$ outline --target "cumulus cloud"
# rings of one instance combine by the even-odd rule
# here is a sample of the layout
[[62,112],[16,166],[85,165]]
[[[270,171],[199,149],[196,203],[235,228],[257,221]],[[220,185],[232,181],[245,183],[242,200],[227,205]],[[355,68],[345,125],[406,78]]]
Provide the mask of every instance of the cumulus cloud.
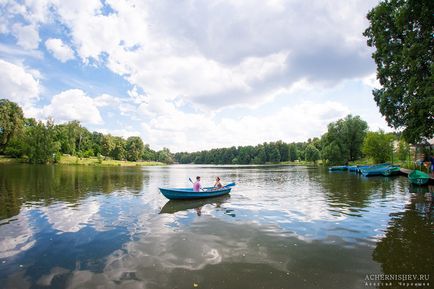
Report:
[[[131,84],[139,86],[150,95],[170,101],[179,96],[203,107],[213,107],[217,98],[221,106],[259,102],[269,99],[270,92],[282,86],[289,87],[301,79],[306,79],[313,82],[334,83],[346,78],[363,77],[372,72],[373,67],[369,51],[361,34],[366,24],[365,14],[375,1],[342,2],[338,5],[331,5],[324,2],[305,3],[301,1],[282,2],[278,1],[251,1],[241,2],[225,1],[189,2],[153,1],[145,3],[141,1],[110,1],[102,2],[95,0],[90,1],[58,2],[55,6],[60,19],[71,31],[72,41],[76,47],[78,55],[86,62],[92,59],[103,63],[114,72],[125,76]],[[108,7],[116,13],[102,13],[103,9]]]
[[42,115],[46,117],[53,117],[57,121],[61,121],[61,122],[73,120],[78,120],[86,124],[102,124],[103,121],[97,106],[93,98],[87,96],[85,92],[79,89],[70,89],[53,96],[49,105],[42,108]]
[[35,101],[38,100],[41,89],[38,76],[40,76],[38,71],[30,70],[20,65],[11,63],[4,60],[0,59],[0,98],[5,98],[17,103],[22,106],[27,107]]
[[31,50],[32,49],[37,49],[39,45],[39,41],[40,41],[38,29],[33,25],[23,25],[19,23],[17,23],[13,26],[12,30],[14,34],[14,35],[17,39],[17,44],[22,47],[22,48]]
[[74,58],[74,54],[73,50],[60,39],[55,38],[51,38],[47,40],[46,39],[45,45],[48,51],[50,51],[53,55],[56,58],[62,62],[65,62]]
[[[300,98],[295,92],[312,89],[331,88],[350,79],[360,81],[365,86],[376,86],[373,78],[374,64],[362,33],[367,25],[366,14],[378,1],[342,1],[330,3],[322,1],[291,1],[269,0],[236,1],[222,0],[200,1],[140,1],[90,0],[68,1],[41,0],[22,3],[3,4],[10,15],[18,15],[24,19],[26,24],[13,22],[18,18],[11,17],[0,21],[0,31],[16,35],[18,45],[32,50],[40,43],[37,28],[55,21],[67,32],[49,39],[45,43],[46,48],[63,63],[76,57],[85,65],[109,70],[127,80],[131,86],[122,98],[106,94],[91,99],[83,90],[69,90],[56,95],[42,111],[45,116],[51,115],[60,120],[78,119],[91,124],[101,124],[102,120],[99,109],[110,107],[118,108],[122,116],[135,123],[141,123],[145,140],[153,145],[169,147],[176,150],[187,148],[191,150],[234,144],[251,144],[279,139],[291,141],[316,136],[324,130],[327,123],[350,112],[348,107],[337,101],[326,101],[322,98],[318,104],[305,99],[297,105],[290,106],[282,98]],[[265,116],[251,115],[225,115],[222,111],[236,107],[252,109],[271,104],[274,100],[282,101],[282,105]],[[222,138],[206,137],[196,140],[193,131],[225,132]],[[119,131],[138,131],[139,127],[124,125]]]
[[349,108],[338,102],[327,101],[322,103],[316,103],[308,101],[304,101],[292,107],[286,106],[271,115],[261,116],[246,116],[238,118],[224,118],[217,120],[202,114],[184,113],[179,111],[169,114],[157,116],[150,121],[142,124],[146,139],[160,147],[167,146],[175,151],[185,147],[189,152],[206,148],[257,144],[266,141],[275,141],[280,139],[286,141],[304,141],[309,138],[321,135],[326,129],[327,124],[345,116],[350,112]]

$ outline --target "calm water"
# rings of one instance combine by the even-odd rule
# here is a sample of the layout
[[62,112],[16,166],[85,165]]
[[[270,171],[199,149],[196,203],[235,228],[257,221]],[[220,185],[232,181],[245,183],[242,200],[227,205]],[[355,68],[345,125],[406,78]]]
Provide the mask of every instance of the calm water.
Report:
[[[366,274],[429,274],[434,279],[434,221],[431,203],[424,198],[424,193],[433,188],[412,188],[405,177],[384,178],[378,177],[366,178],[349,173],[330,173],[320,168],[283,166],[267,167],[245,167],[179,166],[144,168],[100,168],[80,166],[52,166],[0,165],[0,288],[268,288],[377,288],[377,285],[365,285]],[[202,176],[203,184],[210,184],[217,174],[225,181],[236,181],[237,185],[229,196],[202,201],[169,201],[157,191],[159,186],[189,186],[188,177]]]

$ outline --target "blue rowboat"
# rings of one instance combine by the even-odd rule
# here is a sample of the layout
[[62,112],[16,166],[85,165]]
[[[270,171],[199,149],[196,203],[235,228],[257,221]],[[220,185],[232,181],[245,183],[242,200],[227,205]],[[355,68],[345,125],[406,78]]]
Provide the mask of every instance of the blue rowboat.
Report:
[[348,171],[353,172],[357,172],[358,170],[358,166],[354,165],[356,166],[348,166]]
[[392,168],[394,166],[391,166],[387,164],[380,164],[382,165],[377,165],[369,167],[370,168],[361,169],[361,172],[363,176],[376,176],[381,175]]
[[334,167],[330,167],[329,170],[330,171],[345,171],[349,168],[346,166],[332,166]]
[[192,188],[159,188],[160,192],[167,198],[171,200],[190,199],[208,198],[213,197],[221,196],[230,193],[232,186],[235,186],[235,183],[230,183],[220,189],[215,189],[212,187],[204,188],[204,190],[199,192],[194,192]]

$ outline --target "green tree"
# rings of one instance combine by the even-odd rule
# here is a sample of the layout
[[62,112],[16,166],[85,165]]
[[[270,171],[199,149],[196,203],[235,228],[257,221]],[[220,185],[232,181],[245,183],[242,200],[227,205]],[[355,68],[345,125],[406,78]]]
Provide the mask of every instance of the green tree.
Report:
[[22,109],[15,103],[5,99],[0,99],[0,152],[2,152],[12,138],[16,135],[20,133],[23,127],[24,122],[24,118]]
[[277,147],[272,147],[269,153],[269,161],[273,163],[281,162],[280,161],[280,153]]
[[398,153],[398,157],[400,161],[404,162],[409,158],[410,152],[410,147],[408,143],[403,139],[402,138],[399,140],[397,152]]
[[169,149],[167,148],[163,148],[162,150],[158,151],[158,161],[168,164],[170,164],[174,163],[174,160],[172,155]]
[[113,136],[113,141],[114,145],[112,150],[109,156],[116,160],[124,160],[126,157],[126,140],[121,137],[115,136],[114,138]]
[[115,146],[115,142],[114,137],[109,134],[103,136],[101,147],[102,149],[102,155],[109,157],[112,155],[112,151],[114,150]]
[[345,163],[356,160],[361,157],[361,149],[368,126],[366,122],[362,120],[357,116],[348,115],[348,116],[335,122],[330,123],[328,126],[328,131],[321,137],[322,157],[323,159],[328,161],[333,164],[341,163]]
[[266,161],[266,155],[265,150],[263,145],[258,145],[255,150],[256,152],[256,154],[252,161],[252,163],[257,164],[264,164]]
[[433,15],[434,7],[434,0],[387,0],[381,2],[368,13],[367,17],[370,23],[364,34],[367,38],[368,46],[377,48],[372,56],[377,65],[377,77],[382,87],[373,91],[374,98],[381,112],[390,126],[397,128],[403,128],[403,136],[409,143],[415,143],[424,138],[429,139],[434,136],[434,79],[433,75],[434,67],[434,39],[433,35],[434,19]]
[[128,138],[126,142],[127,160],[132,161],[136,161],[140,159],[143,155],[144,151],[144,146],[143,142],[141,138],[136,136],[133,136]]
[[297,146],[293,143],[291,143],[288,148],[289,156],[289,160],[292,162],[298,159],[298,153]]
[[48,120],[45,124],[40,121],[35,123],[27,128],[25,138],[26,154],[30,163],[34,163],[43,164],[49,162],[54,162],[57,160],[60,149],[60,143],[55,140],[55,133],[54,124],[52,120]]
[[310,144],[306,147],[305,152],[305,160],[308,161],[316,163],[320,158],[320,151],[312,144]]
[[363,151],[368,157],[372,158],[375,162],[379,163],[383,163],[391,159],[393,151],[393,143],[394,137],[392,134],[388,134],[384,133],[385,132],[381,130],[377,132],[368,132],[364,141],[363,146]]

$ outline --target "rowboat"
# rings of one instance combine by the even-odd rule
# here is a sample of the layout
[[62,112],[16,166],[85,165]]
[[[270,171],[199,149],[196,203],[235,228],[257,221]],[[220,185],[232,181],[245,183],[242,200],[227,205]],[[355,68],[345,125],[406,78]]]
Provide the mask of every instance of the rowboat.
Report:
[[399,166],[391,166],[389,167],[384,171],[381,173],[385,176],[399,175],[401,173],[400,168]]
[[391,167],[390,164],[384,163],[386,164],[380,164],[371,166],[364,168],[360,168],[360,172],[361,172],[363,176],[375,176],[382,175],[384,171],[385,171]]
[[171,200],[191,199],[195,199],[215,197],[225,195],[231,192],[232,186],[235,186],[235,183],[230,183],[220,189],[216,189],[212,187],[205,188],[201,191],[197,192],[193,191],[193,188],[159,188],[160,192],[167,198]]
[[330,167],[329,170],[330,171],[345,171],[349,168],[346,166],[332,166],[334,167]]
[[348,171],[353,172],[357,172],[358,170],[358,166],[354,165],[356,166],[348,166]]
[[421,171],[417,170],[413,170],[410,174],[409,172],[408,178],[411,183],[417,185],[422,185],[427,184],[430,178],[429,175]]

